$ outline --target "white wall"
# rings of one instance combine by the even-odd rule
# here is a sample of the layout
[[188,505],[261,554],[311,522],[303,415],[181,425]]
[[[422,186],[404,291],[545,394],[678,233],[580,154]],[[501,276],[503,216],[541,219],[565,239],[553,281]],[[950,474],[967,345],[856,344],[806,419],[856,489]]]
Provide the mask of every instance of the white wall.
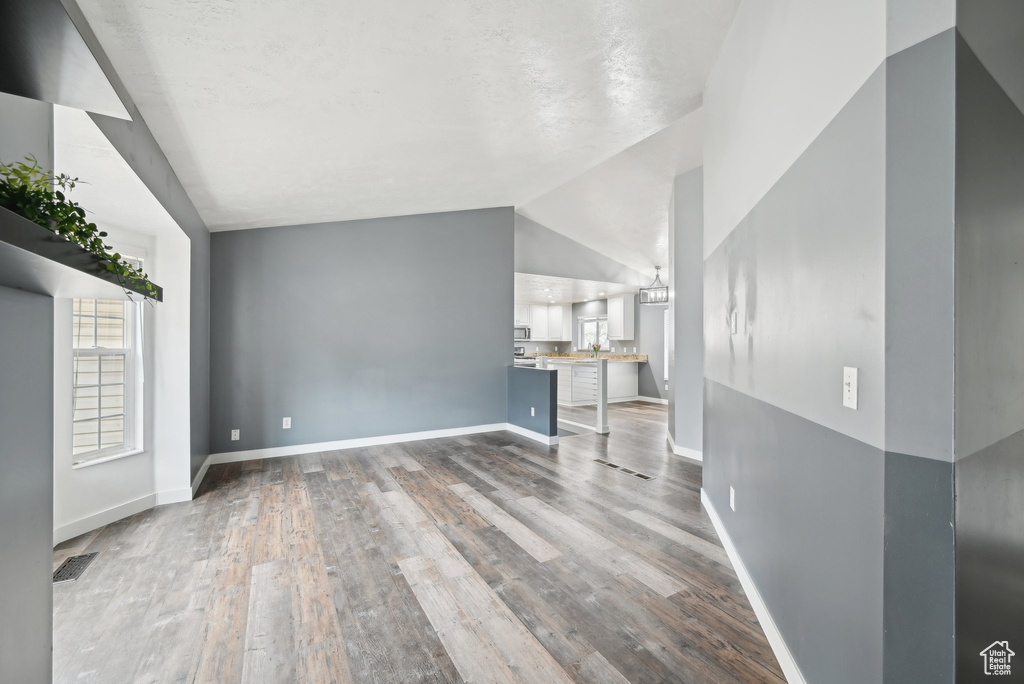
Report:
[[886,53],[885,0],[761,0],[742,3],[705,89],[705,225],[704,254],[706,258],[792,164],[882,62]]
[[893,54],[955,25],[955,0],[760,0],[742,3],[704,90],[705,120],[705,224],[704,257],[708,256],[804,151],[889,54]]
[[165,301],[157,305],[143,304],[144,338],[143,451],[123,458],[76,467],[72,467],[72,299],[56,299],[54,310],[54,544],[159,504],[190,499],[189,466],[189,239],[182,233],[157,237],[120,231],[117,238],[108,238],[118,251],[146,258],[146,272],[165,289]]

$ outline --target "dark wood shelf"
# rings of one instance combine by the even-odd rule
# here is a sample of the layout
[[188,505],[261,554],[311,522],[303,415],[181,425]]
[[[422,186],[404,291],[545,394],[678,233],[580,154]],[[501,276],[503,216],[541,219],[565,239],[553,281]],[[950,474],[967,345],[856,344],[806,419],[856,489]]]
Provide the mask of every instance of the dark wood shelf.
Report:
[[163,290],[157,285],[155,296],[146,290],[145,281],[126,280],[123,285],[117,275],[107,270],[102,260],[79,246],[65,240],[45,228],[6,209],[0,207],[0,286],[56,297],[71,298],[128,299],[125,289],[154,301],[163,301]]

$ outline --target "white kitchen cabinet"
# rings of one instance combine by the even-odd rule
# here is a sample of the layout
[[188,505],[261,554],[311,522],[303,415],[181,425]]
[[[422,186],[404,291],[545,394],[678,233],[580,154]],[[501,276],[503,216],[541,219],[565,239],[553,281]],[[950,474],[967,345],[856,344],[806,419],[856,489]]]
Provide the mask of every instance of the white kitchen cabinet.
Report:
[[514,303],[514,326],[530,326],[530,304]]
[[548,316],[548,341],[559,341],[562,339],[563,319],[564,312],[562,306],[558,305],[550,305],[547,312]]
[[531,340],[542,341],[547,341],[549,337],[549,332],[548,307],[544,305],[530,305],[530,312]]
[[614,297],[608,297],[607,304],[608,340],[634,340],[634,299],[632,295],[622,295]]
[[[572,343],[573,337],[573,331],[574,321],[572,315],[572,304],[563,306],[563,323],[560,342],[561,341]],[[571,350],[571,343],[569,349]]]

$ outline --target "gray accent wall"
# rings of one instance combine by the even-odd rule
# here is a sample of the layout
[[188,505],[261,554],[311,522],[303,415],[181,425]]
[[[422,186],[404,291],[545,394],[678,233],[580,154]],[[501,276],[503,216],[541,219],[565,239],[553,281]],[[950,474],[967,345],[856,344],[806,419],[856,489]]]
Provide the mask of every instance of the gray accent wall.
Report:
[[534,368],[517,368],[510,365],[507,370],[507,422],[546,436],[557,436],[557,372],[553,370]]
[[1024,77],[1022,62],[1000,60],[999,55],[1024,43],[1019,3],[958,3],[958,22],[966,28],[956,47],[956,467],[956,598],[957,674],[962,681],[981,680],[981,650],[996,640],[1006,640],[1016,653],[1008,681],[1024,682],[1024,650],[1024,593],[1021,589],[1024,576],[1024,356],[1020,353],[1024,331],[1024,114],[1021,100],[1010,97]]
[[[0,288],[0,401],[0,550],[0,573],[6,590],[0,594],[0,682],[48,682],[51,678],[52,620],[53,448],[53,299],[8,288]],[[0,160],[10,163],[32,154],[46,170],[53,167],[53,105],[0,93]]]
[[132,117],[131,122],[97,114],[89,115],[100,130],[162,205],[190,240],[190,449],[190,480],[194,479],[210,451],[210,234],[205,224],[131,98],[76,3],[71,0],[62,0],[63,5]]
[[[215,453],[322,442],[506,422],[506,367],[510,362],[509,323],[513,317],[513,251],[514,211],[510,208],[491,209],[213,233],[212,240],[212,348],[211,352],[212,449]],[[241,430],[240,441],[229,441],[232,428]],[[292,417],[292,429],[281,429],[284,416]],[[472,344],[455,344],[452,339],[473,340]]]
[[669,239],[671,261],[669,275],[672,326],[669,357],[670,381],[668,420],[669,432],[676,446],[699,452],[703,452],[703,396],[705,348],[703,235],[704,231],[703,166],[674,179]]
[[0,458],[0,573],[6,589],[0,595],[0,680],[7,682],[45,682],[51,679],[52,616],[53,448],[53,298],[0,287],[0,350]]

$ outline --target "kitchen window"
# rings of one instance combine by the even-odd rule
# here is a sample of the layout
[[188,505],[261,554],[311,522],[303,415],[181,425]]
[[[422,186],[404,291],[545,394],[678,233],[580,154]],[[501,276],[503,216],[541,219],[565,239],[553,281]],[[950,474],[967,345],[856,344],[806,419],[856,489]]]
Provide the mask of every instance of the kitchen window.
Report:
[[116,300],[73,299],[73,386],[72,405],[73,427],[73,465],[109,460],[141,450],[142,439],[139,417],[141,413],[141,329],[142,309],[138,302]]
[[599,343],[602,350],[608,349],[608,328],[607,317],[581,317],[579,320],[579,337],[581,350],[590,351],[595,343]]

